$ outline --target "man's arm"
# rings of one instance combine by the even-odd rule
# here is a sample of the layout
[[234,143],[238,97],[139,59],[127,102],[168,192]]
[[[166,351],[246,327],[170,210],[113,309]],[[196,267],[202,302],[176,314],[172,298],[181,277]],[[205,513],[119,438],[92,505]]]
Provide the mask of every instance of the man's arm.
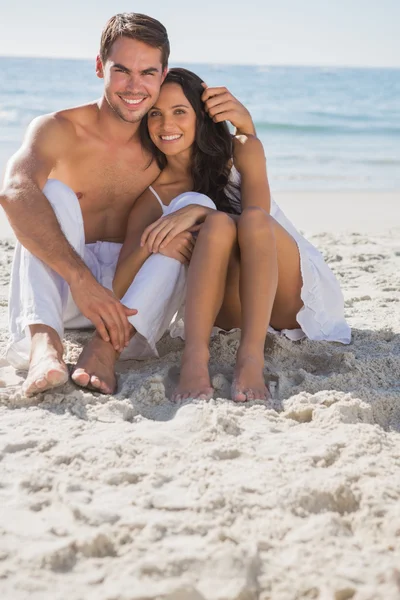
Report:
[[205,90],[202,95],[202,99],[205,105],[205,109],[208,114],[216,123],[228,120],[236,129],[236,135],[257,135],[252,118],[247,108],[236,99],[226,87],[209,87],[203,82]]
[[97,282],[85,264],[66,239],[50,204],[41,190],[54,166],[69,152],[75,142],[75,133],[72,124],[56,115],[48,115],[34,120],[29,128],[22,147],[8,163],[2,189],[0,193],[0,204],[4,209],[17,238],[22,245],[65,279],[70,286],[72,295],[81,312],[91,320],[104,340],[112,342],[116,350],[122,350],[130,336],[130,326],[126,316],[137,312],[123,307],[115,296]]
[[51,114],[34,120],[29,128],[22,146],[8,163],[0,196],[0,202],[5,211],[17,238],[23,246],[57,272],[70,284],[80,271],[84,272],[88,269],[65,238],[51,205],[41,190],[45,184],[52,169],[69,149],[72,138],[71,126]]

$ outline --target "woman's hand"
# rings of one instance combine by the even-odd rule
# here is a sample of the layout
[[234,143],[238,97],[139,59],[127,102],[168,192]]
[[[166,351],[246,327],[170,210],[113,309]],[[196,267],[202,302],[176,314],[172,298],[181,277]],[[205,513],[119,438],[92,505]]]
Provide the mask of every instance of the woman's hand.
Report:
[[165,248],[173,238],[183,231],[196,231],[195,227],[198,222],[201,222],[212,209],[198,205],[188,205],[167,216],[162,217],[147,227],[144,231],[141,238],[141,247],[147,245],[149,252],[156,253]]
[[[191,258],[194,248],[195,243],[195,239],[192,233],[188,231],[184,231],[176,236],[169,244],[162,249],[160,249],[160,254],[178,260],[182,264],[189,265]],[[202,226],[198,225],[200,226],[195,226],[196,229]]]
[[202,95],[202,99],[206,111],[216,124],[217,123],[227,120],[236,128],[236,134],[256,135],[255,127],[248,109],[225,87],[209,87],[203,82],[203,87],[205,90]]

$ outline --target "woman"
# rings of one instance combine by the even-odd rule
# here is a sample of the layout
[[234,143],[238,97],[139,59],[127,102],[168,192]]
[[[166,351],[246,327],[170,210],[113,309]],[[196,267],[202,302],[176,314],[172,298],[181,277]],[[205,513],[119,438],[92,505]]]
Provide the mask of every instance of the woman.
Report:
[[[210,398],[213,392],[208,371],[210,334],[214,325],[226,329],[240,327],[241,333],[232,388],[232,400],[239,401],[269,397],[263,376],[265,339],[269,325],[299,339],[305,335],[312,339],[350,342],[350,330],[343,317],[343,298],[336,280],[318,251],[299,234],[271,199],[262,144],[253,136],[231,136],[226,123],[214,123],[204,110],[201,99],[204,89],[200,78],[186,69],[172,69],[165,80],[158,101],[142,124],[143,141],[152,150],[162,172],[155,183],[134,206],[130,219],[135,225],[135,231],[129,227],[114,280],[114,290],[121,297],[138,271],[146,254],[161,252],[173,237],[202,223],[194,249],[188,272],[185,311],[185,342],[180,379],[175,395],[176,401],[191,398]],[[186,196],[185,207],[175,206],[167,215],[161,206],[179,202]],[[205,196],[212,198],[218,210],[203,201],[201,206],[193,205]],[[138,251],[139,229],[145,228]],[[134,262],[141,253],[142,259]]]

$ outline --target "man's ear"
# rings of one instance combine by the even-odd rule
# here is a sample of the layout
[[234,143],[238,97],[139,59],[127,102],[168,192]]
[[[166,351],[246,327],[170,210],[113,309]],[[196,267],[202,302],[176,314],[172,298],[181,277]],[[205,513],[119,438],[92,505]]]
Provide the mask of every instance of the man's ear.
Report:
[[161,85],[163,83],[167,75],[168,71],[168,67],[165,67],[165,68],[162,73],[161,81]]
[[96,74],[98,78],[104,78],[104,72],[102,60],[101,61],[100,55],[97,55],[96,60]]

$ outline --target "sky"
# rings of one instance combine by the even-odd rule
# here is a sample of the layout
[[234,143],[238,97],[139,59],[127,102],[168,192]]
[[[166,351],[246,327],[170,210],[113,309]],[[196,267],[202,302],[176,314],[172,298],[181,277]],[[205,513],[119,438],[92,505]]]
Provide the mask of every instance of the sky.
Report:
[[0,0],[0,55],[84,58],[94,58],[97,53],[101,31],[108,18],[118,12],[132,11],[146,13],[160,20],[167,28],[171,44],[171,64],[188,63],[345,66],[380,67],[400,67],[400,0],[245,0],[240,3],[236,0],[156,0],[150,1],[102,0],[68,0],[62,3],[51,0]]

